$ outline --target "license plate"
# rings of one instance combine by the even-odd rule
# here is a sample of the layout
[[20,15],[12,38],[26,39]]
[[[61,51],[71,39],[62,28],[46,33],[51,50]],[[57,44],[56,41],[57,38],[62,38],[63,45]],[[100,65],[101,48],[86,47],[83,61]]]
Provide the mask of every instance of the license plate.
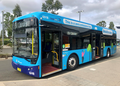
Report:
[[17,68],[18,71],[21,72],[21,68]]

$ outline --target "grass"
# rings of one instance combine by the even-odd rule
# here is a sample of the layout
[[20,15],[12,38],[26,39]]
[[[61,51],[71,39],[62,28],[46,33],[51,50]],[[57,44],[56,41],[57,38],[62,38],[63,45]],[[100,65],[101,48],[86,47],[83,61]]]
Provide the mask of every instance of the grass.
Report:
[[[5,38],[4,37],[4,41],[9,41],[11,39]],[[2,42],[2,38],[0,38],[0,39]]]
[[[12,46],[12,43],[9,38],[4,38],[4,45]],[[2,38],[0,38],[0,47],[2,44]]]
[[11,39],[5,38],[4,41],[9,41]]
[[0,58],[7,58],[13,56],[10,54],[0,54]]

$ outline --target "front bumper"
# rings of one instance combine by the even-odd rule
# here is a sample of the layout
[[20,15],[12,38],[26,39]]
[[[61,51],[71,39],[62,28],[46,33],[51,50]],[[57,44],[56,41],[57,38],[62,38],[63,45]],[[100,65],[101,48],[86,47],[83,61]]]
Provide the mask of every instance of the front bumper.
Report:
[[24,73],[31,76],[38,77],[39,77],[39,71],[38,66],[24,66],[16,63],[12,61],[12,64],[13,68],[20,72]]

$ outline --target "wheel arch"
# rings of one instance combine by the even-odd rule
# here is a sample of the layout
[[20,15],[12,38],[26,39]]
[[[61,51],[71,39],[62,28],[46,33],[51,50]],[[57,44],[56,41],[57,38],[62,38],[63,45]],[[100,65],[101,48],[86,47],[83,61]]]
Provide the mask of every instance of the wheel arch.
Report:
[[108,52],[108,49],[111,55],[111,51],[109,47],[107,50]]
[[107,56],[108,50],[110,54],[109,57],[111,56],[111,52],[110,48],[108,48],[106,54],[106,58]]
[[75,53],[71,53],[73,54],[70,54],[67,60],[68,63],[68,59],[69,59],[71,55],[76,55],[78,63],[79,65],[79,58],[77,54]]

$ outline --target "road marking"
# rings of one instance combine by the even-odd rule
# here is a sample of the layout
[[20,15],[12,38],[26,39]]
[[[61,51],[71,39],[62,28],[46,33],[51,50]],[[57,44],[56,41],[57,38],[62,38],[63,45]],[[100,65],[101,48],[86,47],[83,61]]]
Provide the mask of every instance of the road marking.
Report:
[[90,70],[95,71],[97,69],[94,68],[90,68]]

